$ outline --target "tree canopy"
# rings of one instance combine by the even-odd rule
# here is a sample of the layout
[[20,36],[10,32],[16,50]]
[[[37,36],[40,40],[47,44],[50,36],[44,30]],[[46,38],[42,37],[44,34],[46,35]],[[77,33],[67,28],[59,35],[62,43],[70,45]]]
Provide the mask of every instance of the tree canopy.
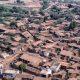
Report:
[[17,28],[17,23],[15,22],[11,22],[10,25],[11,28]]
[[77,27],[77,23],[74,21],[72,21],[69,26],[69,30],[72,30]]
[[55,51],[58,55],[61,51],[61,49],[60,48],[56,48]]
[[19,67],[19,71],[20,69],[22,73],[26,68],[26,64],[22,63],[24,64],[20,64]]

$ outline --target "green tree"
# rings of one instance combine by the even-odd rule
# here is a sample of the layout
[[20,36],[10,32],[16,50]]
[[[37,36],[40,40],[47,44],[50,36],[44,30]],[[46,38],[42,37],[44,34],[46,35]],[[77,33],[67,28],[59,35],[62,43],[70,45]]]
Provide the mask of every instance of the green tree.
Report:
[[51,8],[51,12],[56,12],[60,13],[61,9],[56,6],[54,6]]
[[1,5],[0,6],[0,12],[6,11],[7,9],[5,6]]
[[21,72],[25,71],[26,69],[26,64],[20,64],[19,66],[19,70],[21,70]]
[[72,9],[72,13],[76,13],[74,14],[80,15],[80,8],[78,7],[76,7]]
[[42,9],[46,9],[47,8],[49,4],[49,0],[43,0],[42,6],[43,4]]
[[72,21],[69,26],[69,30],[72,30],[77,27],[77,23],[74,21]]
[[21,11],[21,8],[15,6],[11,8],[13,9],[9,10],[13,13],[13,12],[18,13]]
[[56,23],[59,24],[60,24],[65,20],[60,18],[59,18]]
[[11,28],[17,28],[18,27],[16,22],[11,22],[10,25]]
[[40,13],[43,17],[45,14],[43,13],[45,13],[43,9],[41,8],[39,11],[39,15]]
[[56,48],[55,51],[58,55],[61,51],[61,49],[60,48]]
[[0,23],[3,23],[4,21],[4,20],[1,16],[0,18]]

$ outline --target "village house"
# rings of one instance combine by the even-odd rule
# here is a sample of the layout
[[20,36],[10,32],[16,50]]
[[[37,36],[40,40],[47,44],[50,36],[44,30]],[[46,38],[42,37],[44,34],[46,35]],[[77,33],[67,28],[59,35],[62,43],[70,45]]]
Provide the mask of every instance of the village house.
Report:
[[18,75],[19,73],[19,71],[11,70],[5,70],[3,73],[3,78],[6,79],[14,79],[17,73]]
[[40,76],[44,77],[48,77],[47,78],[51,76],[52,74],[52,70],[48,68],[46,69],[42,69],[40,73]]
[[65,78],[66,72],[64,71],[58,71],[60,72],[53,73],[53,75],[52,79],[59,79],[57,80],[64,79]]
[[[20,58],[20,59],[28,64],[29,64],[35,67],[39,67],[40,65],[44,63],[44,59],[38,55],[37,54],[37,58],[35,54],[23,54]],[[45,59],[45,61],[46,61],[46,60]]]
[[76,79],[77,75],[79,75],[79,74],[78,70],[69,69],[68,71],[69,73],[70,78],[75,77]]
[[1,55],[0,53],[0,57],[5,59],[6,58],[10,56],[8,53],[2,53]]

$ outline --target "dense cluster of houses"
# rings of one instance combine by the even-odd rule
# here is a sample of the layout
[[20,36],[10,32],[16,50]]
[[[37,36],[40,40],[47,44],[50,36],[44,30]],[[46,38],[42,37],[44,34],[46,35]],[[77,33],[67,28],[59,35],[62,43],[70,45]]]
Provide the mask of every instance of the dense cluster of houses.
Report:
[[[36,20],[39,20],[44,18],[44,16],[37,14],[38,15],[31,16],[27,18],[24,18],[20,20],[17,20],[16,23],[17,27],[6,25],[2,23],[0,23],[0,78],[4,80],[5,79],[24,80],[80,80],[80,29],[79,27],[74,30],[69,31],[65,31],[63,28],[67,25],[71,24],[70,23],[69,21],[65,20],[60,24],[57,24],[55,28],[53,25],[55,24],[54,20],[47,19],[46,21],[41,23],[42,24],[35,24]],[[62,3],[57,6],[64,10],[69,8],[67,6],[64,2],[62,5]],[[26,66],[22,66],[22,72],[19,68],[21,64],[23,64]],[[79,21],[78,18],[74,20],[79,24],[80,24],[80,19]],[[13,20],[11,21],[14,21],[14,18],[12,18]],[[23,68],[25,68],[24,72],[23,69]],[[54,5],[56,4],[55,2]],[[79,17],[78,15],[77,17]]]

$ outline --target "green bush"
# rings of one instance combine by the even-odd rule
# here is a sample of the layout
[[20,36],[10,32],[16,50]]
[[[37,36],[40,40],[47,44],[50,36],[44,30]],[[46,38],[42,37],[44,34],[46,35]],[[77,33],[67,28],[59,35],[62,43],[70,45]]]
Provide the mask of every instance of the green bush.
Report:
[[19,66],[19,70],[21,70],[21,72],[25,71],[26,69],[26,64],[20,64]]
[[69,26],[69,30],[72,30],[77,27],[77,23],[74,21],[72,21]]
[[18,27],[16,22],[11,22],[10,25],[11,28],[17,28]]

